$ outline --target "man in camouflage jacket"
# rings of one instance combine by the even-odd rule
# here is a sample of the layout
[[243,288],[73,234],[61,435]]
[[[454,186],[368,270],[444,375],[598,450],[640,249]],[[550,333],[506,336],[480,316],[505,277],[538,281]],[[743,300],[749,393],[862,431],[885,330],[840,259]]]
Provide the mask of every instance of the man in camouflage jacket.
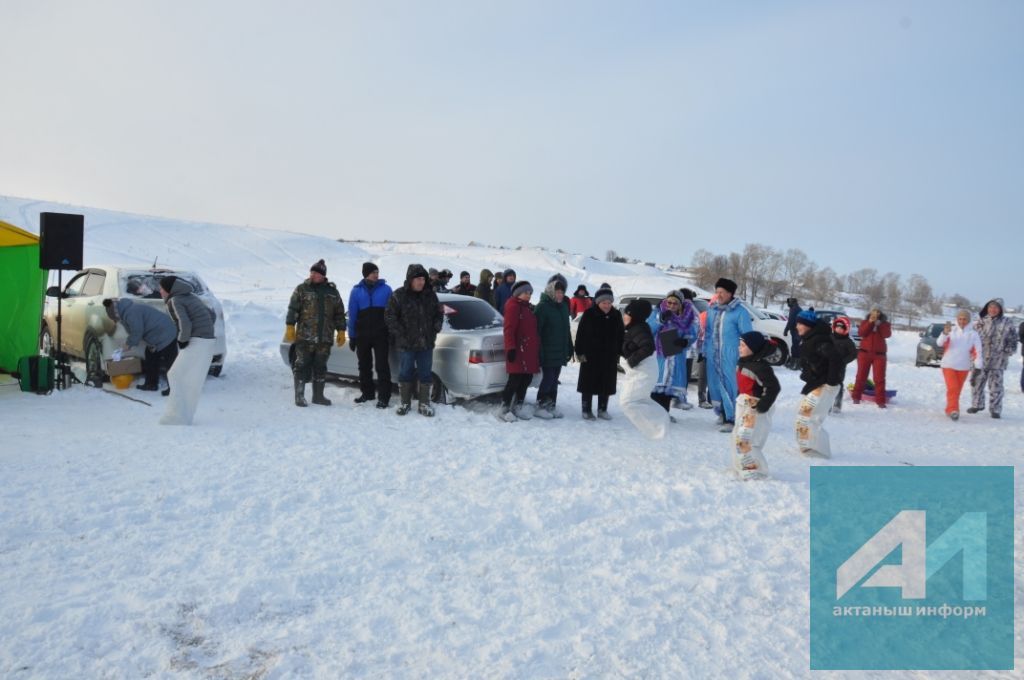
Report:
[[324,396],[327,363],[333,339],[339,347],[346,343],[346,323],[344,303],[334,283],[327,281],[325,262],[321,259],[311,267],[309,278],[297,286],[290,299],[286,320],[286,341],[294,344],[294,358],[293,369],[296,406],[305,407],[305,383],[313,380],[313,403],[330,406],[331,401]]

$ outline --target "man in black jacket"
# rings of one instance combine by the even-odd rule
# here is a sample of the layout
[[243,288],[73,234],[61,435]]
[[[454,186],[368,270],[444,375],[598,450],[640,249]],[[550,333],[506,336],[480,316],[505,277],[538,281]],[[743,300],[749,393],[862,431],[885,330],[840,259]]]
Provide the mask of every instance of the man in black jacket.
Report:
[[406,415],[411,409],[412,385],[414,378],[419,380],[418,398],[420,414],[427,416],[435,415],[430,403],[430,392],[432,384],[432,356],[436,338],[442,327],[444,315],[436,293],[427,283],[428,272],[421,264],[413,264],[408,267],[404,286],[395,291],[388,302],[385,317],[392,344],[397,348],[400,358],[399,383],[401,404],[396,411],[398,415]]
[[824,420],[834,402],[844,365],[834,343],[830,326],[827,321],[819,320],[814,312],[804,311],[797,316],[797,331],[802,337],[800,364],[801,371],[800,378],[805,384],[801,392],[803,397],[798,408],[795,430],[798,444],[802,454],[811,456],[830,457],[831,453],[828,434],[823,427]]

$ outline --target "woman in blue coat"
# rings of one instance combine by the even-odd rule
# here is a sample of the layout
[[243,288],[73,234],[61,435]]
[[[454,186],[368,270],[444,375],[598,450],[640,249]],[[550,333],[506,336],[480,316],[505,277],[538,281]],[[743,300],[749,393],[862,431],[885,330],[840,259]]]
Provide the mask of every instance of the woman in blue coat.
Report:
[[720,431],[731,432],[734,424],[734,407],[738,395],[737,366],[739,359],[739,340],[742,335],[753,330],[749,314],[735,297],[736,283],[722,277],[715,284],[718,301],[709,307],[707,314],[705,341],[709,395],[722,424]]

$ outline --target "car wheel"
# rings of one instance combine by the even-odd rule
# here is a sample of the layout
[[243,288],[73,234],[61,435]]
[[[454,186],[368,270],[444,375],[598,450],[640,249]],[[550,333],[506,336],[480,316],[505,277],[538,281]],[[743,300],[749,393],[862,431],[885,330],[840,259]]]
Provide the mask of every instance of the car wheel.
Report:
[[441,380],[436,374],[432,374],[431,401],[437,403],[445,405],[449,403],[448,398],[448,391]]
[[107,377],[103,369],[102,345],[98,339],[93,336],[89,335],[84,342],[86,362],[86,383],[96,387],[102,387],[103,383]]
[[41,355],[51,357],[55,356],[55,351],[53,345],[53,340],[48,327],[45,323],[42,326],[39,337],[39,351]]
[[[219,365],[212,365],[209,370],[208,374],[213,377],[220,377],[223,369],[223,364]],[[294,357],[292,361],[294,362]]]
[[777,350],[765,359],[771,366],[780,366],[785,364],[789,358],[789,349],[786,343],[780,339],[776,338]]

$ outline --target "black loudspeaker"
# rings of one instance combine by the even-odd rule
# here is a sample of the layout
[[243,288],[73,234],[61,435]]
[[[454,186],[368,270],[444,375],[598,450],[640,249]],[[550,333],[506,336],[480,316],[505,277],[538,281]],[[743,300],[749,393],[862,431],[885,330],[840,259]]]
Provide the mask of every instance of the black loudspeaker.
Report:
[[40,268],[48,270],[81,270],[83,265],[83,245],[84,215],[44,212],[40,216]]

